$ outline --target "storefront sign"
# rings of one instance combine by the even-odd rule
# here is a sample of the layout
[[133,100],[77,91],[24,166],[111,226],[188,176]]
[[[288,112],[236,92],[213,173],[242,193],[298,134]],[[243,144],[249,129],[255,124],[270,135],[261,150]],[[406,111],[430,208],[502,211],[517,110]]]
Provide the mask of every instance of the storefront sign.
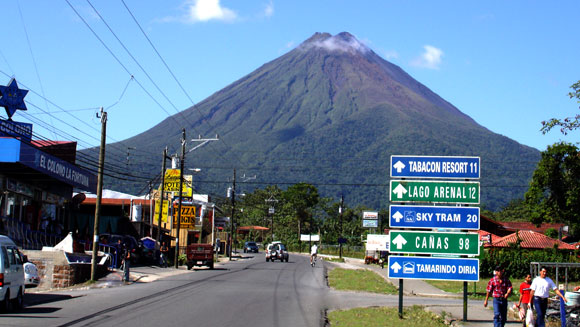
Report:
[[32,132],[32,124],[18,122],[5,120],[0,119],[0,136],[7,136],[12,137],[19,138],[23,141],[27,142],[31,142]]
[[50,176],[75,187],[83,190],[95,193],[97,181],[96,175],[80,167],[53,156],[17,140],[14,140],[20,148],[20,154],[18,162],[40,172]]
[[[196,224],[196,207],[192,206],[182,205],[181,210],[180,223],[180,227],[188,229],[191,228],[195,228]],[[173,226],[177,226],[178,207],[174,205]]]

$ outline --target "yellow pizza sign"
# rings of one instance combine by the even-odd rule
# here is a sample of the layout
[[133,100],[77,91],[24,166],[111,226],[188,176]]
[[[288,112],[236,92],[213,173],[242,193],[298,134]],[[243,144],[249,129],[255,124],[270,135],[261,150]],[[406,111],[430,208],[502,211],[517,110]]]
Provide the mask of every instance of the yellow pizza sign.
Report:
[[[196,208],[195,206],[187,205],[182,205],[181,209],[180,226],[183,228],[195,228]],[[177,227],[177,219],[178,213],[177,215],[178,207],[174,205],[173,225]]]

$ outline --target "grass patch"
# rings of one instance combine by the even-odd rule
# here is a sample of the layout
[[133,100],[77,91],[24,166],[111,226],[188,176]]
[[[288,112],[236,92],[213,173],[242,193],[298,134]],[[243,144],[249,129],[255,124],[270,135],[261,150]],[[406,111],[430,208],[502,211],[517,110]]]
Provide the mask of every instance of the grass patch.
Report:
[[367,327],[376,326],[414,327],[419,326],[440,327],[447,326],[444,322],[443,318],[425,310],[420,306],[414,306],[403,309],[403,319],[399,319],[398,314],[398,309],[386,307],[370,308],[358,308],[347,310],[335,311],[329,312],[328,317],[331,326]]
[[330,286],[338,290],[347,290],[369,292],[385,294],[399,294],[396,288],[374,272],[367,270],[357,270],[338,268],[336,268],[328,272],[328,280]]
[[[426,282],[446,292],[458,294],[463,295],[463,282],[459,281],[426,280]],[[486,288],[489,280],[482,280],[478,282],[468,282],[468,297],[471,299],[484,299],[486,294]],[[519,282],[516,286],[512,281],[512,285],[514,288],[514,292],[511,293],[508,299],[510,301],[517,301],[519,298],[519,294],[515,294],[519,289]]]

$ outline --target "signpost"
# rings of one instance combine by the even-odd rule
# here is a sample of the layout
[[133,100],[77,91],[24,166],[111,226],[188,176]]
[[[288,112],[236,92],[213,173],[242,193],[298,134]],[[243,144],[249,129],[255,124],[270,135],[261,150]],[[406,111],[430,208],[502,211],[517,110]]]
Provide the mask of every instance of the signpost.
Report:
[[480,198],[480,191],[479,182],[440,181],[394,180],[390,180],[390,202],[421,202],[446,203],[479,204]]
[[[458,258],[458,256],[479,255],[479,235],[459,232],[438,232],[400,231],[392,230],[389,235],[391,253],[429,254],[433,257],[407,257],[389,256],[389,278],[399,278],[399,316],[402,317],[403,287],[403,279],[430,279],[464,281],[464,321],[467,321],[467,281],[479,281],[479,261],[475,259]],[[449,204],[462,204],[471,205],[480,203],[480,183],[465,180],[480,178],[480,157],[445,156],[392,155],[390,165],[390,177],[398,178],[452,179],[465,181],[421,180],[390,180],[390,202],[411,203],[415,202]],[[397,228],[434,229],[478,230],[480,226],[480,210],[476,207],[409,205],[393,205],[389,209],[389,226]],[[452,258],[444,256],[457,256]]]
[[436,232],[414,231],[398,231],[392,230],[389,234],[392,253],[436,254],[457,255],[479,255],[479,234],[471,233],[458,233]]
[[392,228],[396,227],[403,228],[433,229],[436,228],[449,229],[480,230],[480,207],[463,207],[441,206],[428,206],[396,205],[389,206],[389,226]]
[[468,179],[476,179],[480,178],[480,157],[463,157],[419,156],[411,156],[393,155],[391,158],[391,177],[405,177],[414,178],[418,177],[429,178]]
[[479,260],[477,259],[421,257],[395,256],[389,256],[388,263],[388,278],[439,280],[472,282],[479,281]]

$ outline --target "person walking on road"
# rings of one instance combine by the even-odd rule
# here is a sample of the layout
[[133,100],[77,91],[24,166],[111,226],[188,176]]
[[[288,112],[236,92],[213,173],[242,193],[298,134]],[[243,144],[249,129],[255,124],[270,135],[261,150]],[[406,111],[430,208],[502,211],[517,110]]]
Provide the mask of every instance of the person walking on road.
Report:
[[122,246],[123,262],[123,269],[124,273],[123,280],[125,282],[129,282],[130,280],[130,273],[131,255],[131,251],[125,243],[124,242]]
[[168,266],[167,261],[167,255],[169,250],[165,242],[162,242],[160,249],[160,265],[165,268],[169,267]]
[[484,301],[484,307],[487,307],[488,301],[490,294],[493,296],[494,322],[494,327],[504,327],[506,323],[507,319],[508,300],[507,299],[513,290],[511,282],[505,275],[505,270],[501,267],[497,266],[496,269],[496,275],[488,283],[486,297]]
[[[523,327],[526,327],[525,316],[527,312],[529,306],[528,305],[530,301],[531,284],[532,278],[531,279],[531,274],[527,274],[525,277],[524,282],[523,281],[520,285],[519,292],[520,293],[518,305],[517,303],[516,307],[520,310],[518,311],[523,312]],[[519,317],[522,317],[521,313]]]
[[547,275],[547,271],[545,267],[541,267],[539,274],[533,281],[530,287],[531,288],[529,305],[531,306],[532,304],[536,312],[536,327],[545,327],[545,318],[548,301],[549,293],[550,289],[554,290],[557,295],[565,302],[567,302],[566,298],[562,294],[557,288],[555,284]]

